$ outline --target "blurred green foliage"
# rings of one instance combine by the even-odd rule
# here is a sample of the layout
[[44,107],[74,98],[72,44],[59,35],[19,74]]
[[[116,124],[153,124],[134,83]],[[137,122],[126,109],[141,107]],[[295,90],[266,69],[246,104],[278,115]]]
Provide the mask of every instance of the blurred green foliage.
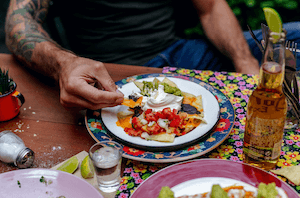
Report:
[[247,24],[253,29],[259,29],[262,22],[266,23],[264,15],[262,8],[266,7],[270,7],[275,9],[280,15],[282,19],[283,23],[293,21],[300,21],[299,8],[300,4],[299,6],[300,0],[226,0],[231,8],[238,19],[243,29],[247,31]]
[[[227,0],[227,1],[233,12],[236,16],[243,30],[247,32],[247,23],[253,30],[261,28],[260,23],[266,23],[262,7],[270,7],[275,9],[280,15],[282,19],[283,23],[294,21],[300,21],[300,0]],[[202,35],[203,33],[200,23],[198,25],[192,28],[185,29],[185,34],[190,37],[193,37],[193,35]]]

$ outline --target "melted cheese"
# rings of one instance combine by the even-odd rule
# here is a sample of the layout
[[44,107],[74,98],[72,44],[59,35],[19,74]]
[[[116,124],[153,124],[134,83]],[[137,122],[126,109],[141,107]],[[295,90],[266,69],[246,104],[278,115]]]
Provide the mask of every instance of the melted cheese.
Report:
[[118,119],[117,123],[116,121],[116,125],[122,127],[123,129],[128,128],[132,128],[131,121],[131,116],[127,116],[127,117],[120,119]]

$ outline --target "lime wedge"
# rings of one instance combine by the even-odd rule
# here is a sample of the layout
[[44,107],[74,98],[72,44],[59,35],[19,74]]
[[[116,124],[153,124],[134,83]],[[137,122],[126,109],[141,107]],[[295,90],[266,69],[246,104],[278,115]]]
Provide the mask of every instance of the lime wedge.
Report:
[[88,155],[87,155],[83,160],[81,164],[81,173],[82,177],[86,179],[89,178],[93,178],[94,176],[94,167],[91,160]]
[[272,32],[281,33],[282,31],[282,21],[280,16],[277,11],[272,8],[266,7],[264,8],[263,9],[264,13],[267,24]]
[[62,171],[69,173],[72,173],[70,174],[74,173],[77,168],[78,168],[79,162],[78,158],[75,156],[72,157],[65,162],[60,166],[56,169]]

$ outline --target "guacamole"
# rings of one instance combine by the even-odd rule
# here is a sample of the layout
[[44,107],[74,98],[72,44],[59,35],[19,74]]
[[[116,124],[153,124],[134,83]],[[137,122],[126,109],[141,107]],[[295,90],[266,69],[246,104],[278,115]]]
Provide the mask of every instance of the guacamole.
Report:
[[276,198],[276,197],[278,193],[276,189],[276,186],[274,182],[269,184],[268,185],[264,183],[260,183],[258,187],[258,191],[257,198]]
[[153,82],[143,81],[143,85],[142,87],[141,94],[145,96],[151,96],[148,94],[156,89],[158,89],[158,85],[160,84],[164,86],[164,92],[167,93],[172,94],[178,96],[183,96],[181,90],[179,88],[175,87],[172,86],[167,83],[160,83],[156,81]]
[[164,92],[167,93],[172,94],[178,96],[182,96],[182,93],[180,89],[176,87],[173,87],[166,83],[159,83],[162,84],[164,87]]
[[144,81],[143,82],[143,87],[141,91],[141,94],[147,96],[149,96],[149,92],[151,92],[156,89],[157,89],[158,86],[157,83],[153,84],[152,82]]
[[211,198],[229,198],[227,194],[221,187],[222,186],[215,184],[217,185],[213,185],[212,188],[211,194]]
[[174,198],[174,192],[167,186],[163,186],[165,187],[162,187],[159,194],[157,198]]

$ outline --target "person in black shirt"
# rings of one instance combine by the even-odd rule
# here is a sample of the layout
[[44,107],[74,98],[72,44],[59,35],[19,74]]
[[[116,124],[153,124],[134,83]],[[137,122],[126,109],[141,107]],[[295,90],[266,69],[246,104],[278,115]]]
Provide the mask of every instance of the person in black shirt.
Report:
[[[28,67],[53,78],[59,82],[60,88],[60,99],[63,106],[68,107],[82,107],[92,109],[99,109],[105,107],[119,105],[122,101],[124,96],[116,90],[115,84],[104,67],[103,62],[160,67],[167,65],[196,69],[208,69],[218,71],[233,70],[247,74],[259,74],[259,61],[253,57],[236,18],[225,0],[191,0],[192,4],[203,27],[205,34],[212,45],[205,40],[183,40],[175,34],[175,24],[173,0],[125,0],[121,1],[115,0],[84,0],[80,1],[60,0],[55,2],[59,2],[60,18],[65,30],[70,46],[69,50],[63,48],[54,41],[45,30],[42,25],[46,18],[48,12],[50,0],[11,0],[6,19],[6,43],[11,52]],[[100,83],[104,90],[97,89],[92,85]],[[222,53],[223,59],[219,54],[215,54],[215,49]]]

